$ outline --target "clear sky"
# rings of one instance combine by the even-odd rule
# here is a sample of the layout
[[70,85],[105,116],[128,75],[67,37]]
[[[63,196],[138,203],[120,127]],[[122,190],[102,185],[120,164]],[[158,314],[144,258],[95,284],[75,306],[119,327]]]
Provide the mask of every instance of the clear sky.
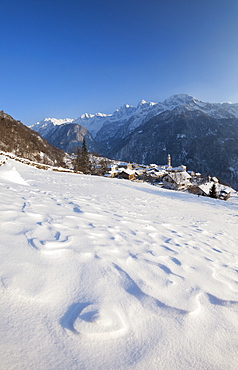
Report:
[[0,24],[0,108],[25,124],[32,124],[45,117],[66,118],[75,118],[86,112],[91,113],[101,112],[110,113],[124,104],[136,105],[143,99],[156,102],[161,101],[174,94],[186,93],[204,101],[219,102],[229,101],[238,103],[238,0],[69,0],[0,0],[1,19]]

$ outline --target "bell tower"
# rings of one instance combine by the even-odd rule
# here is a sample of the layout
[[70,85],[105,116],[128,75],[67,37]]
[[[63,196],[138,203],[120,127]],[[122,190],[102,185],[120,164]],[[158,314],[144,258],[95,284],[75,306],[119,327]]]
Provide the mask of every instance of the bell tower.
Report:
[[171,167],[171,158],[170,154],[168,154],[167,161],[168,168],[169,167]]

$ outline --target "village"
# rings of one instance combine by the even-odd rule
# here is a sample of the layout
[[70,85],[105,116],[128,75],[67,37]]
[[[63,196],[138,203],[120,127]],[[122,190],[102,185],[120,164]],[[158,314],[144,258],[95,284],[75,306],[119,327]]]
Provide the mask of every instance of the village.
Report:
[[107,167],[106,177],[124,179],[135,181],[141,181],[173,190],[185,191],[200,196],[207,196],[223,200],[228,200],[233,190],[231,187],[220,183],[216,177],[204,176],[199,173],[192,171],[187,171],[186,166],[182,165],[178,167],[173,167],[170,154],[168,154],[166,165],[156,165],[158,164],[143,165],[135,163],[115,161],[112,161]]
[[[199,173],[192,171],[187,171],[187,167],[183,165],[173,168],[170,153],[167,157],[167,164],[163,165],[151,164],[150,165],[127,162],[123,162],[100,157],[96,157],[90,153],[89,157],[91,162],[94,162],[94,171],[91,172],[92,175],[102,175],[108,178],[116,178],[139,182],[147,182],[153,185],[162,187],[167,189],[188,192],[200,196],[204,196],[224,200],[229,200],[231,193],[236,193],[235,190],[227,185],[220,183],[218,177],[204,176]],[[68,168],[59,168],[46,165],[31,161],[25,158],[20,158],[11,153],[8,153],[0,151],[0,166],[4,164],[9,159],[13,159],[20,162],[40,169],[71,173],[76,172],[79,174],[84,174],[81,171],[75,171],[72,161],[68,160]]]

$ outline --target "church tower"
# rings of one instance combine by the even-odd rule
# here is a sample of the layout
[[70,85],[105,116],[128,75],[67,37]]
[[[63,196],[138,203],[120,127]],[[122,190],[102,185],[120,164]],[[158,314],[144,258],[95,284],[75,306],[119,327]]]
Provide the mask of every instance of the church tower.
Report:
[[171,167],[171,158],[170,154],[168,154],[167,161],[168,168],[169,167]]

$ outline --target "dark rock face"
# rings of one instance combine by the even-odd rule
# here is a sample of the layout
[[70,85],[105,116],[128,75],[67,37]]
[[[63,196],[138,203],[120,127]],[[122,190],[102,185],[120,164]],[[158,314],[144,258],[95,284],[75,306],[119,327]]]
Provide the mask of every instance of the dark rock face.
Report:
[[45,140],[41,138],[39,134],[33,131],[24,125],[19,121],[14,120],[10,115],[8,115],[2,111],[0,111],[0,150],[7,152],[13,153],[17,156],[25,158],[36,162],[54,166],[60,166],[65,167],[65,153],[61,150],[52,146]]
[[63,150],[68,153],[77,153],[77,149],[82,146],[83,139],[84,137],[87,145],[87,149],[91,152],[95,152],[98,153],[102,151],[102,146],[94,140],[86,128],[78,124],[72,123],[66,123],[68,124],[56,125],[51,124],[51,129],[45,132],[44,129],[40,129],[39,132],[44,139],[45,139],[52,145]]
[[189,169],[219,177],[221,181],[229,184],[237,189],[238,187],[238,118],[216,119],[200,111],[189,111],[179,112],[176,107],[173,111],[164,112],[142,125],[120,142],[110,151],[109,155],[114,158],[141,163],[157,163],[162,164],[167,162],[167,156],[169,152],[172,157],[172,165],[177,166],[183,164]]

